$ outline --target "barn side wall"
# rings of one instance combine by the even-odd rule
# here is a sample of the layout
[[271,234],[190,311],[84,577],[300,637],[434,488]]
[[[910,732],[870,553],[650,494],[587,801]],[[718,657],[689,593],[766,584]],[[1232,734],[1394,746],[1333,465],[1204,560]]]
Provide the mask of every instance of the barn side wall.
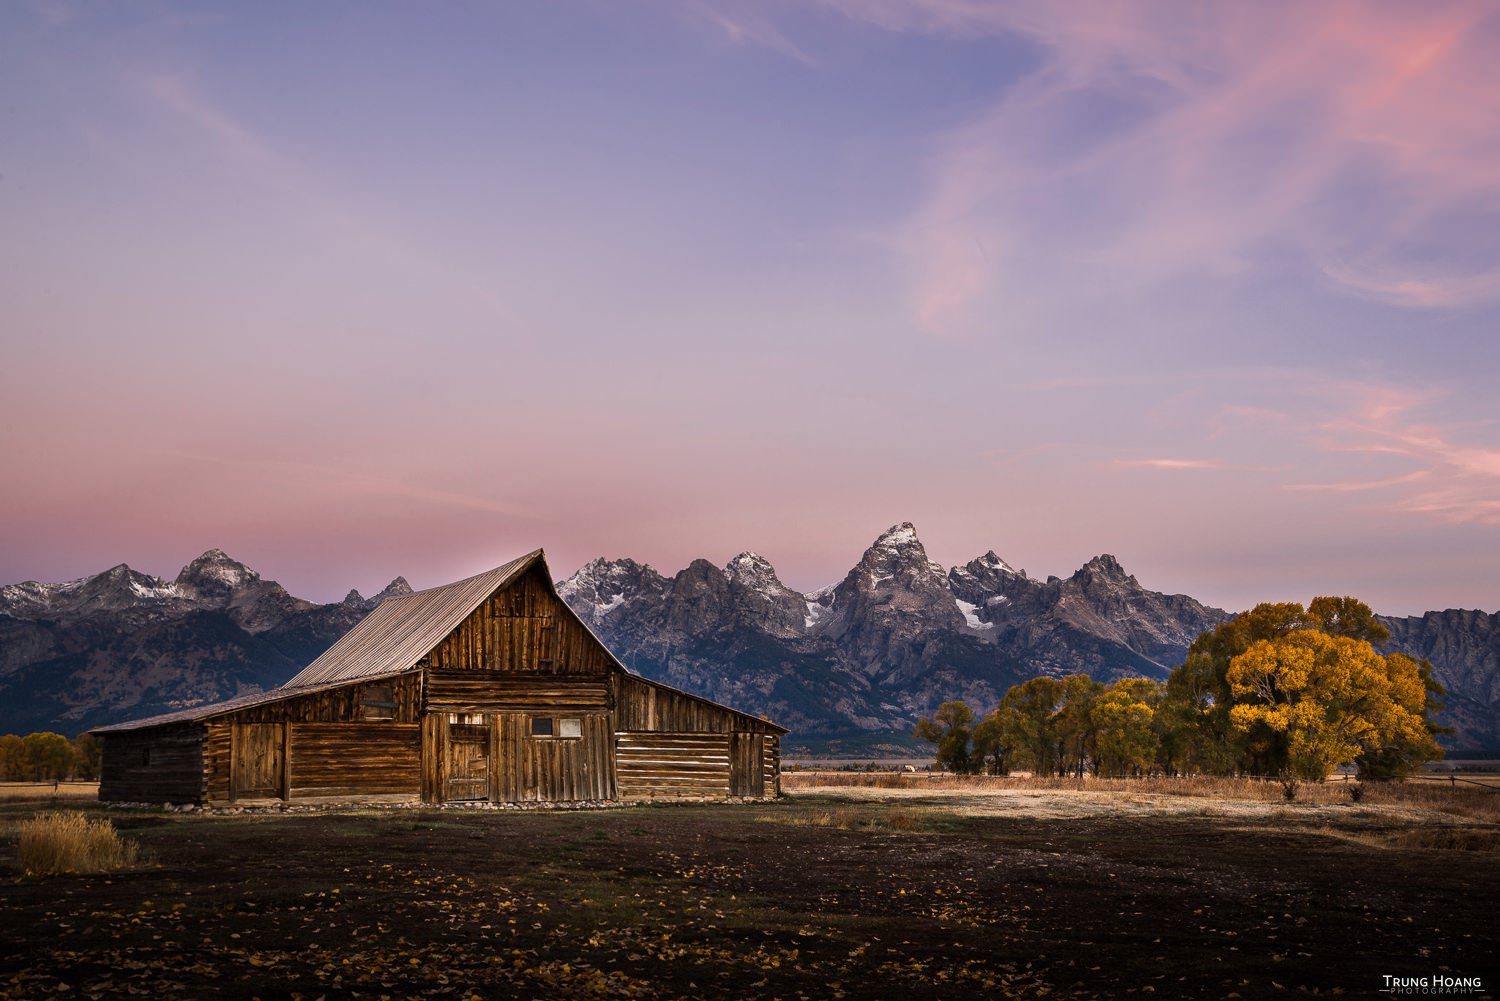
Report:
[[779,737],[770,723],[631,675],[616,674],[612,685],[615,695],[617,776],[619,797],[624,800],[751,798],[773,797],[779,793]]
[[190,724],[144,730],[101,734],[103,742],[100,779],[99,800],[107,802],[162,803],[197,803],[203,797],[203,776],[202,727]]
[[[416,673],[394,678],[359,682],[253,707],[205,723],[201,774],[205,800],[216,803],[236,802],[245,799],[416,799],[420,793],[421,740],[419,727],[422,681]],[[272,781],[254,789],[246,789],[247,776],[256,769],[246,767],[248,755],[264,755],[280,740],[282,762],[271,762],[261,771],[280,780],[277,793],[267,793]]]
[[[607,674],[549,674],[432,668],[425,684],[421,787],[423,800],[434,802],[473,800],[480,792],[475,780],[483,769],[485,799],[496,802],[565,802],[614,800],[615,796],[614,748],[610,682]],[[534,721],[545,721],[544,733],[535,733]],[[482,735],[485,747],[473,746]],[[562,733],[576,725],[578,733]]]

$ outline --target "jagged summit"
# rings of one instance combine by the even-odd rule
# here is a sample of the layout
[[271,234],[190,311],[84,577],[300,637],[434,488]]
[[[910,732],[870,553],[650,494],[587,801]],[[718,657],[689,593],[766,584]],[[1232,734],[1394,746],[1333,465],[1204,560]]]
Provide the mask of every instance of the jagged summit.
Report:
[[1081,568],[1080,573],[1086,572],[1109,579],[1124,582],[1134,582],[1135,578],[1126,572],[1115,556],[1108,554],[1102,554],[1093,558]]
[[738,555],[725,566],[724,572],[731,585],[738,585],[762,592],[772,594],[788,591],[779,578],[775,569],[769,561],[754,552],[747,551]]
[[370,598],[366,598],[356,589],[351,589],[341,603],[344,607],[366,610],[372,609],[386,599],[413,593],[413,590],[404,577],[398,576],[380,592]]
[[910,522],[901,522],[884,531],[874,542],[872,548],[899,548],[912,545],[921,545],[914,525]]
[[413,593],[413,589],[404,576],[397,576],[371,600],[378,602],[387,598],[403,596]]
[[929,559],[912,523],[902,522],[883,532],[865,552],[853,574],[862,574],[875,586],[891,581],[910,587],[920,579],[933,576],[943,577],[943,568]]
[[1025,577],[1026,573],[1024,569],[1019,570],[1013,567],[1000,557],[992,550],[988,550],[981,560],[987,565],[1003,572],[1019,576]]
[[236,560],[219,548],[211,548],[185,566],[176,578],[178,585],[191,585],[205,591],[216,591],[237,589],[260,579],[260,574]]

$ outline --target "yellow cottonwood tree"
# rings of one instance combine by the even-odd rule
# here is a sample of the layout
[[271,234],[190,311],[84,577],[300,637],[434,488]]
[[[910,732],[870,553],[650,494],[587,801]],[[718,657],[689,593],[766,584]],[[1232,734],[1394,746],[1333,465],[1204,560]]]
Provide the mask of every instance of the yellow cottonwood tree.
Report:
[[1235,702],[1229,713],[1232,725],[1243,732],[1262,726],[1286,738],[1286,778],[1320,780],[1334,767],[1353,762],[1359,755],[1387,747],[1432,743],[1424,716],[1426,689],[1416,662],[1399,654],[1382,658],[1367,641],[1303,628],[1277,638],[1258,641],[1230,661],[1226,679]]
[[1149,771],[1155,763],[1160,741],[1153,724],[1157,705],[1161,702],[1164,684],[1145,678],[1127,678],[1116,681],[1094,700],[1090,709],[1095,731],[1095,773],[1102,776],[1124,776]]

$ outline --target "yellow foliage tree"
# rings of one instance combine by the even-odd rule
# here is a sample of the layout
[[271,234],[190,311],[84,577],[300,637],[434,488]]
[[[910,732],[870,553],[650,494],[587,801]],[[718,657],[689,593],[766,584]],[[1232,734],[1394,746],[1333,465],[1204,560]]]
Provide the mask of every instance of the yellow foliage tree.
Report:
[[1229,713],[1233,727],[1247,732],[1261,725],[1287,739],[1286,779],[1322,780],[1337,765],[1351,763],[1362,754],[1393,746],[1408,746],[1432,741],[1424,717],[1426,689],[1416,662],[1402,655],[1380,656],[1368,641],[1303,628],[1274,639],[1260,640],[1230,661],[1226,679],[1235,702]]
[[1095,772],[1103,776],[1123,776],[1147,772],[1155,763],[1160,740],[1153,726],[1157,706],[1161,700],[1164,685],[1146,678],[1126,678],[1115,682],[1094,700],[1090,709],[1095,731]]

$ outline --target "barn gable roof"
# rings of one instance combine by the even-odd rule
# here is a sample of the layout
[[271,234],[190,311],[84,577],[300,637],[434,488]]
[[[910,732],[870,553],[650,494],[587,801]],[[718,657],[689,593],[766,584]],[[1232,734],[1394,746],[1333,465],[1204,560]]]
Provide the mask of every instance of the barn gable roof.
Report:
[[342,682],[389,675],[410,670],[497,590],[513,581],[543,557],[539,549],[495,569],[457,582],[384,600],[375,609],[308,666],[282,686],[282,690],[315,688]]

